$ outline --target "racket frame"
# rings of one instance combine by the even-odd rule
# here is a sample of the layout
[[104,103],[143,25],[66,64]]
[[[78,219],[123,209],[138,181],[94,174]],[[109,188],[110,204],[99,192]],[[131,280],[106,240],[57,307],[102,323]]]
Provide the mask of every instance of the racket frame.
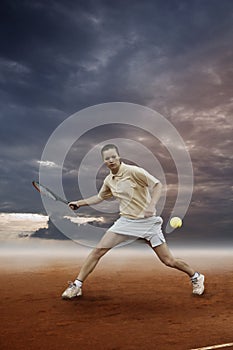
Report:
[[[36,181],[32,181],[32,184],[36,190],[45,196],[56,201],[59,201],[67,205],[69,204],[69,201],[66,200],[55,194],[55,193],[45,186]],[[40,190],[40,187],[43,188],[55,198],[52,198],[48,195],[47,195]],[[69,206],[72,210],[77,210],[79,207],[76,205],[73,204]]]

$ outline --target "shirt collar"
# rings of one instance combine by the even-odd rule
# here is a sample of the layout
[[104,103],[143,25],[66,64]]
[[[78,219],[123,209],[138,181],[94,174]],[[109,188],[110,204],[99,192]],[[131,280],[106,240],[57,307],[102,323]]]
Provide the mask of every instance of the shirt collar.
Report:
[[122,162],[121,163],[121,164],[117,173],[115,174],[111,173],[113,172],[111,170],[110,173],[113,180],[115,177],[121,177],[123,174],[126,167],[126,164]]

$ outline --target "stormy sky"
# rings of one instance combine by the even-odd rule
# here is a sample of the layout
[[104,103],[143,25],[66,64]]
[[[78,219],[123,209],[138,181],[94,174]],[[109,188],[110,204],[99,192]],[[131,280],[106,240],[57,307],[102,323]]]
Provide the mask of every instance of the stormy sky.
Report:
[[[229,0],[186,0],[79,1],[6,0],[1,2],[0,21],[0,111],[1,125],[0,134],[1,172],[0,177],[1,213],[23,213],[46,214],[38,194],[32,188],[31,181],[38,178],[40,160],[45,145],[52,132],[73,113],[97,104],[113,102],[127,102],[149,107],[158,112],[170,121],[182,137],[191,156],[194,173],[194,188],[192,200],[185,219],[185,226],[178,232],[174,232],[169,239],[201,244],[204,239],[207,244],[232,244],[232,207],[233,93],[233,45],[233,3]],[[115,128],[101,127],[89,132],[80,139],[67,156],[64,169],[64,185],[67,196],[72,199],[80,195],[75,185],[78,166],[85,154],[98,143],[119,136],[140,142],[155,153],[159,146],[151,136],[136,128],[119,125]],[[161,163],[168,174],[168,185],[177,184],[177,175],[166,151],[161,149]],[[163,214],[167,218],[175,200],[176,192],[170,191]],[[82,211],[82,215],[93,216],[93,211]],[[99,172],[98,185],[103,178],[104,170]],[[111,215],[106,215],[106,221],[111,221]]]

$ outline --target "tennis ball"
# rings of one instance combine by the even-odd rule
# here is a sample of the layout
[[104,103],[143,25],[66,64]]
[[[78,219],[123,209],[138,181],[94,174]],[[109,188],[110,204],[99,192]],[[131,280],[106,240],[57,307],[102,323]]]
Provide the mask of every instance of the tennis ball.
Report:
[[172,217],[170,221],[170,226],[173,228],[178,228],[182,226],[182,219],[178,217]]

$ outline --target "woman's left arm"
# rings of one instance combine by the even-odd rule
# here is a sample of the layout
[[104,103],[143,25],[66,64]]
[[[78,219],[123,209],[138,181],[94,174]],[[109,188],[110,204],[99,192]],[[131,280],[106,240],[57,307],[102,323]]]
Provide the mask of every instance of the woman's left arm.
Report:
[[152,190],[151,196],[151,200],[149,204],[145,210],[144,215],[144,217],[149,217],[153,216],[155,212],[155,208],[158,201],[161,195],[162,190],[162,186],[161,182],[159,182],[155,184]]

